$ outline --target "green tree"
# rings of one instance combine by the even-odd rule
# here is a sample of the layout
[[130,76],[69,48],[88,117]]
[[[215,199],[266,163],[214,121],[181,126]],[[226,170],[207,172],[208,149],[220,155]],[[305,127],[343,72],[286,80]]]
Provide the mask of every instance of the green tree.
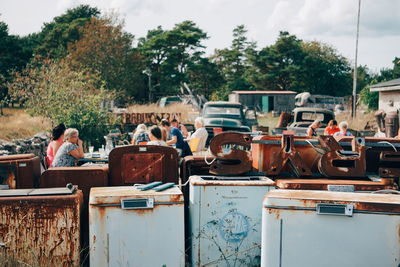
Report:
[[4,22],[0,22],[0,115],[4,114],[2,108],[9,103],[10,99],[8,94],[8,90],[6,84],[11,81],[12,76],[12,72],[20,71],[24,68],[31,58],[34,45],[35,45],[35,40],[33,36],[29,36],[21,38],[17,36],[11,35],[8,34],[8,26]]
[[[351,94],[352,86],[352,80],[350,72],[350,66],[347,59],[337,53],[336,49],[326,44],[314,41],[310,42],[303,42],[302,47],[305,55],[300,79],[302,80],[299,84],[299,91],[307,91],[313,94],[322,94],[336,96],[342,96]],[[358,91],[365,86],[364,79],[367,78],[366,67],[359,67],[359,76],[358,78],[359,82]]]
[[175,25],[173,29],[165,31],[160,26],[153,30],[148,31],[146,37],[139,39],[138,48],[141,53],[145,58],[146,66],[148,70],[148,74],[151,74],[151,83],[157,90],[158,96],[177,93],[182,82],[189,82],[189,66],[195,66],[195,61],[199,61],[204,53],[203,49],[204,47],[201,43],[204,39],[208,38],[206,33],[200,29],[191,21],[185,21]]
[[367,105],[368,109],[372,111],[372,110],[376,110],[378,109],[379,97],[379,93],[377,92],[371,92],[369,87],[366,87],[362,89],[360,93],[360,97],[362,102]]
[[97,146],[101,144],[103,137],[107,132],[107,126],[110,122],[110,116],[107,112],[100,109],[100,105],[101,101],[111,98],[110,94],[97,85],[100,85],[99,78],[96,74],[90,73],[79,72],[72,69],[63,61],[57,61],[45,60],[44,62],[40,62],[38,67],[34,64],[29,65],[22,74],[17,74],[13,82],[9,86],[12,95],[17,99],[25,102],[28,113],[35,116],[40,115],[51,119],[55,125],[63,121],[69,127],[73,127],[78,129],[83,140],[88,141]]
[[91,18],[100,16],[100,11],[96,8],[91,7],[87,5],[81,5],[72,9],[68,9],[65,14],[55,17],[52,22],[44,24],[42,31],[38,35],[40,45],[35,49],[35,53],[45,57],[56,58],[60,59],[66,56],[68,44],[73,43],[81,38],[79,28],[86,24]]
[[79,70],[86,70],[98,73],[105,84],[105,88],[117,92],[122,103],[139,98],[140,92],[145,90],[141,72],[143,68],[142,56],[132,46],[133,36],[123,31],[123,23],[118,21],[117,17],[93,18],[82,27],[80,29],[81,38],[77,42],[70,44],[68,49],[69,55],[67,59],[73,67]]
[[275,44],[266,47],[251,57],[252,68],[249,77],[250,82],[258,89],[277,90],[292,90],[299,91],[302,82],[300,78],[304,75],[304,71],[302,67],[305,56],[304,50],[302,48],[302,41],[295,36],[291,35],[287,32],[281,32]]
[[396,58],[392,61],[394,65],[393,68],[393,79],[400,78],[400,58],[396,57],[394,57]]
[[209,99],[214,91],[218,91],[221,86],[225,84],[225,81],[216,64],[211,62],[206,58],[202,58],[197,61],[189,66],[188,71],[188,79],[190,82],[190,86],[195,94],[202,95]]
[[233,29],[233,39],[230,48],[221,49],[215,51],[214,55],[211,56],[211,60],[218,66],[226,82],[225,86],[220,88],[219,91],[214,93],[213,98],[216,99],[227,99],[229,93],[234,90],[250,90],[254,88],[248,81],[246,76],[250,66],[249,65],[248,57],[255,53],[256,43],[248,40],[247,36],[247,30],[244,25],[239,25]]

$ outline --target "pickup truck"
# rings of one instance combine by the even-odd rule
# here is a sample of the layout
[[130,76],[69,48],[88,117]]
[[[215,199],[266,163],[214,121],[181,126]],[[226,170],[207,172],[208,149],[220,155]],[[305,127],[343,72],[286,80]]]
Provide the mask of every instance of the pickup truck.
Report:
[[251,132],[251,127],[254,125],[258,125],[257,120],[256,114],[254,110],[246,109],[242,104],[233,102],[221,101],[217,101],[215,102],[211,101],[205,103],[202,112],[202,116],[204,120],[206,128],[209,134],[207,142],[214,136],[214,132],[219,131],[228,131],[247,132]]
[[273,134],[281,134],[285,130],[295,132],[295,135],[300,136],[305,136],[308,128],[312,123],[316,119],[320,119],[322,123],[321,127],[317,129],[317,134],[319,135],[323,134],[324,129],[327,125],[329,121],[335,119],[335,116],[333,111],[327,109],[319,108],[303,107],[305,108],[296,108],[292,111],[291,120],[287,127],[280,127],[273,129]]

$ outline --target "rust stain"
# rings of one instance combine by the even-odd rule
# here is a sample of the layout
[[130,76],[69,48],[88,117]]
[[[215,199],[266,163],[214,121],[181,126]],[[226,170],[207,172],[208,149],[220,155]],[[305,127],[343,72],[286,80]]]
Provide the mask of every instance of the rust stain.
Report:
[[41,196],[25,197],[0,198],[0,236],[4,238],[6,245],[4,252],[7,257],[14,257],[18,260],[36,266],[75,266],[79,265],[80,249],[80,217],[83,196],[80,190],[79,192],[71,196],[55,197],[54,198]]
[[372,191],[388,189],[398,189],[397,185],[395,184],[393,179],[381,179],[378,181],[346,180],[326,179],[277,179],[276,182],[277,187],[281,189],[311,190],[327,190],[329,185],[353,185],[356,192],[357,191]]
[[[146,174],[144,179],[157,181],[178,183],[178,155],[176,149],[171,147],[149,146],[144,146],[128,145],[130,146],[119,147],[114,149],[110,152],[109,159],[110,185],[117,186],[127,185],[136,183],[135,178],[129,176],[137,173],[125,168],[127,159],[131,157],[137,158],[139,162],[153,163],[153,158],[148,156],[148,154],[157,154],[164,155],[160,161],[154,160],[157,162],[156,166],[153,166],[151,170],[151,175]],[[149,172],[148,164],[137,165],[138,171],[148,170]],[[131,161],[132,166],[128,164],[128,166],[134,167],[136,161]],[[143,180],[143,177],[134,176]],[[129,171],[129,175],[125,173]],[[145,151],[141,150],[145,149]]]

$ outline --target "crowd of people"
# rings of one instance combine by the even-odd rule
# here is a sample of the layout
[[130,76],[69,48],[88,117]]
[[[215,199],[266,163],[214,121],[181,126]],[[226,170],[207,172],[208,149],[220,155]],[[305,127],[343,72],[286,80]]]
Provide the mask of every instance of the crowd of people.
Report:
[[[202,117],[197,117],[194,124],[196,130],[192,133],[188,131],[184,125],[179,123],[176,119],[170,121],[163,119],[159,125],[154,125],[149,128],[144,124],[139,124],[136,128],[131,141],[132,145],[147,145],[170,146],[174,147],[178,152],[179,156],[184,157],[188,155],[192,155],[192,152],[198,152],[204,150],[208,136],[208,133],[206,129]],[[59,124],[52,130],[52,140],[47,149],[46,163],[48,167],[67,167],[76,166],[76,161],[84,157],[83,143],[79,136],[78,130],[73,128],[68,128],[63,124]],[[330,120],[323,133],[324,135],[343,136],[352,136],[348,129],[347,121],[343,121],[338,124],[336,120]],[[315,120],[307,129],[307,136],[317,136],[317,130],[322,124],[320,120]],[[195,146],[190,147],[190,142],[195,142]]]
[[[204,150],[208,134],[204,126],[204,122],[202,118],[198,117],[195,121],[195,125],[196,131],[192,134],[187,131],[186,127],[175,119],[170,122],[164,119],[159,126],[154,125],[149,128],[144,124],[138,124],[132,138],[131,144],[138,145],[145,145],[172,146],[178,151],[178,155],[182,157],[193,154],[189,144],[191,141],[196,140],[196,145],[193,152],[198,152]],[[68,128],[62,123],[54,128],[52,132],[52,141],[49,143],[45,160],[48,167],[69,167],[76,166],[77,160],[84,158],[83,143],[79,136],[79,131],[74,128]]]
[[138,125],[133,135],[131,144],[138,145],[142,144],[151,145],[174,146],[177,150],[179,155],[183,157],[192,154],[189,144],[192,141],[196,140],[197,144],[195,147],[193,152],[198,152],[204,150],[208,134],[208,133],[204,126],[204,122],[202,118],[198,117],[195,121],[195,127],[196,131],[192,134],[187,131],[186,127],[175,119],[169,121],[164,118],[159,126],[154,125],[149,129],[143,124]]
[[[341,136],[352,136],[352,135],[348,130],[348,123],[345,121],[340,122],[338,126],[338,124],[336,120],[330,120],[327,125],[323,132],[324,135]],[[308,127],[307,132],[307,136],[317,136],[317,129],[321,127],[322,126],[322,122],[318,119],[317,119]]]

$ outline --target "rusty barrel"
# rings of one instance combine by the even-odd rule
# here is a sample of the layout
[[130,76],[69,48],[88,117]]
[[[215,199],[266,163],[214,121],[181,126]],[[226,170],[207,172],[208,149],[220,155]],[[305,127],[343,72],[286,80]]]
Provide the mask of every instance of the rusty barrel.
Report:
[[397,134],[399,126],[399,117],[396,111],[390,111],[392,112],[388,112],[385,118],[385,129],[386,137],[390,137],[391,138],[397,136]]

